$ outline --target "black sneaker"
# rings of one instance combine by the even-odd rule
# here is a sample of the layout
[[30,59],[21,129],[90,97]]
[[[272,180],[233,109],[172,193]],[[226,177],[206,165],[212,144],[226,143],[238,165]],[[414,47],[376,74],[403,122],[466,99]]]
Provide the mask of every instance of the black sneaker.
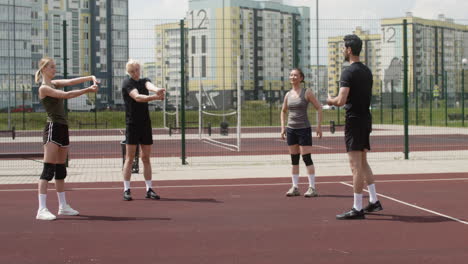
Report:
[[131,193],[129,188],[128,190],[124,191],[123,198],[125,201],[131,201],[132,199]]
[[376,201],[378,202],[372,203],[368,202],[370,203],[364,208],[364,212],[366,213],[377,212],[383,210],[383,208],[380,202],[381,201]]
[[151,188],[149,189],[148,190],[146,194],[146,198],[157,200],[161,199],[160,198],[159,194],[158,196]]
[[341,220],[359,219],[365,219],[365,215],[364,210],[357,211],[357,210],[353,208],[348,212],[346,212],[342,214],[336,215],[336,219]]

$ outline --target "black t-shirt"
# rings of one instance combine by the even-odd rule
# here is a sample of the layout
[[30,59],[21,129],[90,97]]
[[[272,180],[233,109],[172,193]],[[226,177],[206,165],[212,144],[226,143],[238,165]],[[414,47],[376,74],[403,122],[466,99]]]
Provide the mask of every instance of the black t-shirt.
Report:
[[365,117],[369,116],[370,112],[369,108],[370,106],[372,93],[373,77],[371,72],[369,68],[360,62],[354,62],[342,72],[340,82],[340,87],[348,87],[350,88],[345,107],[346,111],[346,116],[356,116]]
[[122,93],[125,104],[126,118],[126,125],[141,125],[151,123],[149,113],[148,106],[148,102],[136,102],[129,94],[133,89],[137,89],[139,94],[149,95],[149,92],[145,85],[146,83],[151,81],[147,78],[142,78],[137,81],[129,77],[124,79],[122,86]]

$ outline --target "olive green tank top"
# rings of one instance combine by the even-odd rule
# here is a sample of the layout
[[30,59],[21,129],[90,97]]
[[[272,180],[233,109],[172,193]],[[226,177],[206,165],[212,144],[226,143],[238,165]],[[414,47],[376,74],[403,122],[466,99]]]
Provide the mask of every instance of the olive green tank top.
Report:
[[[67,119],[65,114],[64,103],[64,99],[62,99],[46,96],[46,97],[40,100],[47,114],[47,121],[49,122],[58,123],[66,125],[68,125]],[[55,87],[51,87],[54,88],[55,90]]]

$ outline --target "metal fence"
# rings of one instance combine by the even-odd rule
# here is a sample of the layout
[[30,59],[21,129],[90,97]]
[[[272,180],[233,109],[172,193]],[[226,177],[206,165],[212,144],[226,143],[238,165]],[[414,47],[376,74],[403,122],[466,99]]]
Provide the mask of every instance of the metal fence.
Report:
[[[352,33],[359,35],[364,42],[361,59],[372,70],[374,77],[372,108],[374,127],[372,141],[375,157],[388,158],[390,153],[396,158],[405,158],[404,152],[425,152],[426,157],[434,158],[447,151],[463,154],[468,145],[466,137],[467,71],[463,69],[462,58],[468,58],[468,36],[467,21],[436,21],[412,18],[369,20],[343,19],[320,20],[320,39],[316,42],[317,27],[307,19],[264,17],[254,23],[248,16],[221,20],[207,19],[201,11],[192,14],[185,20],[146,20],[116,21],[113,30],[86,27],[86,19],[68,22],[55,18],[45,21],[17,21],[14,34],[11,22],[0,20],[0,57],[4,62],[0,69],[0,114],[1,166],[30,166],[33,162],[16,158],[21,153],[38,153],[42,151],[41,132],[46,116],[37,97],[38,84],[33,83],[33,75],[42,56],[50,56],[57,61],[57,78],[95,74],[102,82],[100,94],[69,100],[67,105],[72,144],[70,157],[71,163],[102,168],[121,166],[121,142],[125,128],[121,84],[125,74],[125,64],[129,56],[142,62],[143,77],[148,77],[156,85],[167,89],[166,101],[149,103],[155,142],[153,158],[156,163],[169,164],[215,162],[250,162],[260,155],[267,162],[285,162],[287,150],[285,143],[279,140],[280,110],[284,95],[289,89],[289,71],[296,66],[302,68],[306,75],[304,87],[311,88],[323,104],[328,94],[336,95],[341,71],[346,65],[341,54],[343,36]],[[326,132],[322,140],[314,139],[316,154],[327,161],[344,152],[342,132],[344,109],[324,109],[322,126]],[[315,114],[311,107],[309,117],[316,127]],[[73,90],[82,87],[66,87]]]

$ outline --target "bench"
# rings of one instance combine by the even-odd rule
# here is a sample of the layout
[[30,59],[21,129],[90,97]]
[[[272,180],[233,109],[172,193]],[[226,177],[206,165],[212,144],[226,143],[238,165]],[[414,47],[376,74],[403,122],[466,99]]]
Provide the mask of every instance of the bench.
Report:
[[12,129],[8,130],[0,130],[0,134],[4,133],[7,134],[11,134],[12,139],[14,140],[16,137],[15,125],[14,127],[13,125]]
[[[173,130],[180,130],[183,128],[179,127],[174,126],[176,125],[170,124],[169,127],[169,136],[172,136]],[[210,124],[209,122],[207,127],[202,127],[202,129],[207,129],[209,136],[211,136],[212,129],[211,128],[211,122]],[[186,126],[185,129],[198,129],[198,126]],[[186,122],[186,124],[196,125],[200,124],[197,122]]]
[[42,153],[44,152],[29,152],[21,153],[23,152],[20,152],[16,153],[0,153],[0,159],[19,159],[38,158],[42,158],[44,154]]
[[94,126],[96,129],[98,126],[102,126],[106,128],[107,130],[108,124],[107,126],[107,121],[103,122],[93,123],[82,123],[80,120],[78,123],[79,129],[83,128],[81,127],[84,126],[82,127],[89,126],[87,127],[92,126]]
[[[453,114],[448,114],[448,119],[451,120],[462,120],[463,115],[460,113],[455,113]],[[468,120],[468,115],[467,116],[466,114],[465,119]]]

